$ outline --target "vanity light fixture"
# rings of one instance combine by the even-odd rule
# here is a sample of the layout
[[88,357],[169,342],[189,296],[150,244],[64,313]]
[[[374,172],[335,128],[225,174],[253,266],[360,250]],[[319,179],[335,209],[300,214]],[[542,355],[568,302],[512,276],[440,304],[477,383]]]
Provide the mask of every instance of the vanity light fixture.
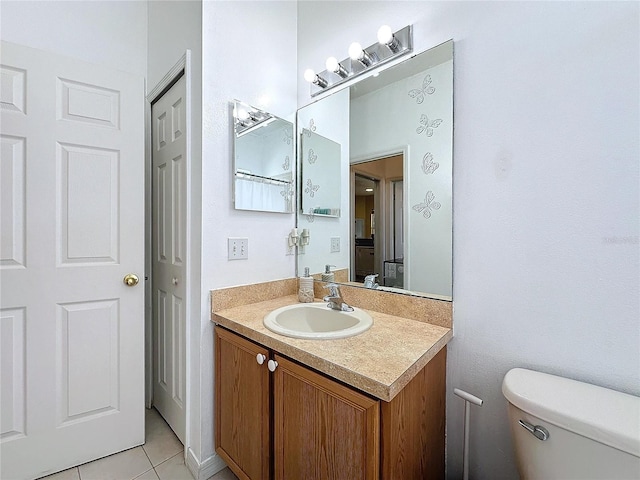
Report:
[[242,137],[244,135],[256,130],[267,126],[271,123],[277,120],[277,118],[271,116],[263,120],[258,120],[257,123],[249,124],[251,125],[241,124],[236,126],[236,134],[238,138]]
[[307,82],[317,85],[322,88],[326,88],[328,84],[326,80],[322,76],[317,75],[313,69],[307,69],[304,73],[304,77]]
[[349,73],[344,67],[335,57],[329,57],[326,61],[326,70],[332,72],[338,75],[342,78],[347,78],[349,75]]
[[234,109],[234,117],[241,121],[245,121],[249,119],[250,117],[249,113],[248,111],[241,107],[236,107],[235,111]]
[[348,52],[351,60],[360,62],[364,67],[368,67],[372,66],[376,59],[377,55],[374,53],[370,54],[366,52],[358,42],[353,42],[350,46]]
[[349,48],[349,56],[340,62],[334,57],[329,57],[326,61],[326,70],[317,74],[311,69],[307,69],[304,73],[304,79],[311,84],[311,97],[315,96],[342,83],[349,81],[358,76],[376,69],[372,75],[377,75],[380,66],[407,54],[413,52],[412,26],[408,25],[394,33],[388,25],[383,25],[378,31],[378,41],[365,49],[359,42],[353,42]]
[[236,100],[235,100],[233,109],[234,127],[237,138],[259,128],[264,127],[276,120],[274,116],[268,113],[253,108]]
[[401,47],[400,43],[394,35],[391,29],[388,25],[383,25],[378,29],[377,35],[378,41],[380,45],[384,45],[390,49],[394,53],[398,51]]

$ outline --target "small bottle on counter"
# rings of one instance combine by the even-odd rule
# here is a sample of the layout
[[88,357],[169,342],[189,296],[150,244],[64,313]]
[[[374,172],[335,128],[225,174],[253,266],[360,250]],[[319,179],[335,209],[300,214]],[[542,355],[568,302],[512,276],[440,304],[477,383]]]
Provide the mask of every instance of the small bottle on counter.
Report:
[[309,271],[309,267],[305,267],[304,277],[299,277],[299,285],[298,298],[299,302],[304,303],[309,303],[314,301],[314,279],[310,276]]
[[336,267],[333,265],[327,265],[329,264],[325,265],[325,271],[322,275],[322,278],[321,276],[323,282],[333,282],[335,281],[335,277],[334,272],[330,271],[330,267]]

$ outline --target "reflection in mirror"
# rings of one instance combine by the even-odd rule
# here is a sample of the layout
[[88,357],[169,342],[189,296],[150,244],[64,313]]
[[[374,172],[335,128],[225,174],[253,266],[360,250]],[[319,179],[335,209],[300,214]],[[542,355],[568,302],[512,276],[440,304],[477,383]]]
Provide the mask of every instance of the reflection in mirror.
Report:
[[[452,184],[453,118],[453,42],[449,41],[358,82],[299,110],[297,122],[308,122],[312,119],[341,123],[346,113],[350,121],[344,130],[332,132],[331,138],[341,144],[343,149],[341,175],[347,180],[350,193],[345,205],[344,195],[342,201],[344,212],[349,211],[349,222],[326,222],[314,225],[314,238],[341,238],[343,251],[331,253],[326,244],[298,253],[298,272],[308,265],[314,273],[321,272],[323,264],[331,264],[347,271],[350,282],[362,282],[373,274],[378,276],[367,285],[378,283],[381,289],[419,294],[450,301],[452,292]],[[297,225],[307,227],[310,216],[302,214]]]
[[[315,215],[313,211],[302,210],[302,201],[298,209],[297,225],[299,229],[307,229],[311,239],[308,245],[297,248],[297,263],[299,272],[303,272],[305,267],[309,267],[311,273],[323,273],[326,265],[338,266],[340,270],[346,271],[349,263],[349,244],[348,240],[349,218],[349,196],[341,193],[339,201],[333,202],[341,211],[341,216]],[[339,145],[340,160],[333,174],[332,183],[342,192],[349,192],[349,89],[343,89],[296,112],[298,133],[301,137],[304,130],[313,132]],[[300,166],[305,160],[305,153],[302,147],[298,149],[298,161]],[[298,198],[302,198],[304,187],[301,177],[298,183],[300,191]],[[348,278],[337,275],[336,278]],[[305,170],[301,166],[298,171]]]
[[300,141],[302,158],[301,171],[301,205],[303,211],[315,215],[340,216],[340,167],[341,149],[340,144],[322,136],[308,129],[303,128]]
[[[380,285],[400,288],[404,288],[403,275],[403,260],[404,256],[402,188],[403,178],[403,155],[399,154],[380,159],[351,164],[350,171],[355,178],[355,186],[352,192],[354,196],[353,221],[355,228],[354,249],[355,253],[352,267],[355,272],[355,281],[362,283],[367,275],[378,275],[377,281]],[[364,231],[360,231],[360,225],[364,225]]]
[[294,193],[293,175],[294,153],[293,124],[262,110],[235,100],[233,104],[234,132],[233,136],[234,154],[234,204],[236,209],[284,213],[293,213]]

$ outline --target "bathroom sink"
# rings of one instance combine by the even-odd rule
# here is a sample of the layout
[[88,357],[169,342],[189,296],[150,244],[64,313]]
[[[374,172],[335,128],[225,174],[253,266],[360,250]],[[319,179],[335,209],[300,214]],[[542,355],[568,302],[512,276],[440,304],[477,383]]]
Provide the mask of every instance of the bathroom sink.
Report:
[[361,309],[355,307],[353,312],[336,311],[328,308],[326,303],[302,303],[279,308],[266,315],[263,320],[265,327],[274,332],[289,337],[309,339],[332,339],[343,338],[358,335],[371,327],[373,320],[369,314]]

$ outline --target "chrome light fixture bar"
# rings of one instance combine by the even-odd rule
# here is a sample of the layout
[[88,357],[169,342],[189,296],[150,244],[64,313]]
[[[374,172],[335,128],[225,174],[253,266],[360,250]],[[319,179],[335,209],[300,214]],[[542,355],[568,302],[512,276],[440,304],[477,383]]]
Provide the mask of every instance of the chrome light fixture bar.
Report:
[[412,25],[407,26],[393,33],[389,26],[385,25],[378,30],[378,41],[368,47],[363,49],[359,43],[353,42],[349,48],[349,57],[340,62],[334,57],[329,57],[326,62],[326,70],[316,74],[313,70],[309,69],[305,72],[305,78],[310,84],[310,93],[313,97],[330,89],[413,51]]
[[245,104],[235,99],[233,108],[234,128],[237,137],[239,137],[257,129],[257,128],[264,127],[276,120],[275,116]]

